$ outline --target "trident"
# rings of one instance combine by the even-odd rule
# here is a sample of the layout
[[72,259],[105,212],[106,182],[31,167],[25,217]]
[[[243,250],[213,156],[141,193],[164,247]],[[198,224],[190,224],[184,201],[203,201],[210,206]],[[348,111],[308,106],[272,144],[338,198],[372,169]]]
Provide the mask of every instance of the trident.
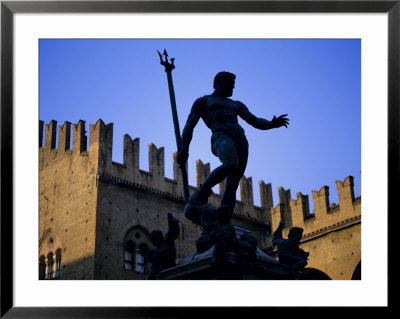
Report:
[[[164,66],[167,76],[169,91],[173,120],[175,132],[176,143],[178,152],[180,151],[181,147],[181,138],[179,125],[176,106],[175,96],[172,78],[172,70],[175,68],[174,61],[176,59],[172,58],[170,60],[171,62],[168,61],[168,55],[165,49],[162,55],[157,49],[158,54],[160,58],[160,64]],[[182,178],[184,198],[186,203],[188,202],[189,198],[188,179],[185,165],[180,166]],[[163,54],[165,57],[165,62],[163,59]]]

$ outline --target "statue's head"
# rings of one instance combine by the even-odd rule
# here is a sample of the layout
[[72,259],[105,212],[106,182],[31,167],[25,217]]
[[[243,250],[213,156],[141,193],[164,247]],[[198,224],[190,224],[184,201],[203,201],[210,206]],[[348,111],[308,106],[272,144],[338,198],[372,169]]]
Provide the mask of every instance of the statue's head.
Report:
[[298,244],[299,244],[302,237],[303,232],[303,228],[297,227],[292,227],[289,232],[288,237],[289,238]]
[[235,83],[236,75],[232,73],[224,71],[220,72],[215,76],[213,86],[216,91],[223,96],[226,97],[232,96]]
[[162,234],[161,230],[153,230],[150,235],[151,239],[152,242],[155,247],[158,247],[163,243],[164,239],[163,232]]

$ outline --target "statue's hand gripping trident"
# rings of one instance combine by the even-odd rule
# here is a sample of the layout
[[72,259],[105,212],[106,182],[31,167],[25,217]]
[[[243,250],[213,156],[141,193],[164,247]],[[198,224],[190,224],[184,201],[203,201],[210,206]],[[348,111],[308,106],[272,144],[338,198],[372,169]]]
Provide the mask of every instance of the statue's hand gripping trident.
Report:
[[[174,62],[175,58],[171,58],[168,62],[168,55],[165,49],[162,55],[157,49],[158,54],[160,58],[160,64],[164,66],[167,76],[169,91],[171,106],[172,113],[176,140],[177,150],[178,154],[181,149],[181,138],[179,124],[176,107],[176,103],[171,71],[175,68]],[[188,202],[189,198],[188,179],[185,165],[180,165],[180,167],[182,178],[184,198],[186,203]],[[163,55],[165,59],[163,61]]]

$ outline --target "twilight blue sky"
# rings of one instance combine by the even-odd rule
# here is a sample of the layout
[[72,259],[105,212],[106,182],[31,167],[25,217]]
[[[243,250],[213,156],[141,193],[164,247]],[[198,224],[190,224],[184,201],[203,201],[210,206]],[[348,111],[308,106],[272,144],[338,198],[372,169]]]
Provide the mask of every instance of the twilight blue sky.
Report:
[[[318,190],[325,185],[330,186],[330,201],[338,203],[335,180],[342,180],[351,174],[354,178],[356,196],[361,196],[361,40],[289,40],[219,40],[172,40],[167,39],[153,40],[119,39],[101,40],[67,40],[41,39],[39,52],[40,86],[39,117],[46,123],[53,119],[61,126],[66,120],[76,124],[80,119],[86,121],[86,130],[100,118],[106,123],[114,122],[113,161],[123,163],[123,135],[127,133],[133,138],[140,137],[140,169],[148,170],[148,144],[153,143],[158,147],[165,147],[165,169],[167,177],[172,178],[172,153],[176,151],[176,146],[166,76],[156,51],[166,48],[170,56],[175,58],[176,69],[172,71],[180,125],[182,131],[194,99],[213,91],[212,84],[215,74],[221,71],[233,72],[237,76],[233,99],[243,101],[256,116],[270,119],[275,115],[287,113],[290,120],[290,127],[264,131],[257,130],[240,119],[250,145],[249,158],[245,176],[253,178],[253,189],[255,205],[259,205],[258,181],[263,180],[273,186],[274,207],[278,204],[277,188],[281,186],[291,190],[292,198],[296,198],[297,191],[309,195],[311,211],[313,207],[311,191]],[[190,149],[189,166],[189,184],[196,185],[195,170],[195,160],[200,159],[205,163],[210,163],[212,169],[219,165],[219,161],[210,151],[210,132],[201,120],[195,129]]]

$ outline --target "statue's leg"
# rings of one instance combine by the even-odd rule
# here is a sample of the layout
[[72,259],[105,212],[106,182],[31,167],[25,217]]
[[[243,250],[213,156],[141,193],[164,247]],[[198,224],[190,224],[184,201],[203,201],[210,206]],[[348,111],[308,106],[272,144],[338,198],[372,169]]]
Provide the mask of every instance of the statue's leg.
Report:
[[221,182],[232,172],[237,170],[238,166],[238,158],[235,147],[234,143],[230,137],[226,135],[220,135],[218,139],[215,140],[213,144],[213,148],[216,154],[219,158],[222,163],[222,165],[213,170],[204,181],[197,191],[191,196],[190,201],[194,204],[202,205],[206,203],[209,195],[211,194],[211,189],[216,185]]
[[225,190],[222,196],[221,201],[221,206],[223,205],[231,207],[232,212],[235,206],[236,198],[236,192],[239,185],[240,180],[244,174],[247,165],[248,155],[248,147],[247,143],[242,143],[236,146],[238,158],[238,164],[237,168],[230,173],[227,177],[225,185]]

